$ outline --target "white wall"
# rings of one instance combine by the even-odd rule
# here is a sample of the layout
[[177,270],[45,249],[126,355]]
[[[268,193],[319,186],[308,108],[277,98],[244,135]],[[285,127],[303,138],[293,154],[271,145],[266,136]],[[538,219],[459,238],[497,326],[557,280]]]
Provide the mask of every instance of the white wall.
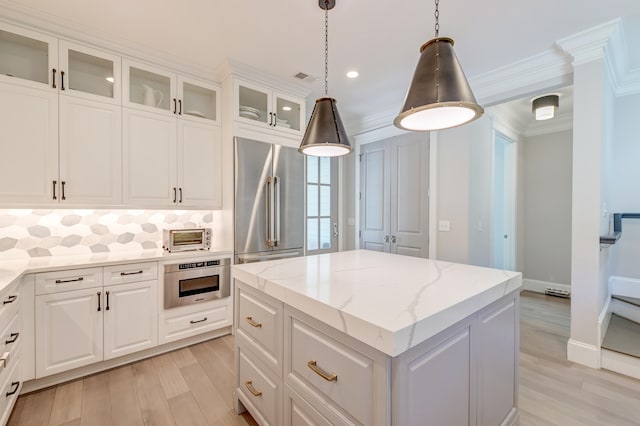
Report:
[[[640,143],[638,139],[640,132],[640,121],[637,116],[640,109],[640,93],[622,97],[616,100],[613,145],[613,159],[611,193],[611,199],[608,210],[613,213],[640,213],[640,169],[638,161],[640,160]],[[609,249],[612,257],[611,274],[619,276],[640,279],[640,262],[637,257],[640,252],[640,220],[634,219],[627,219],[622,222],[622,237],[616,244]]]
[[[341,174],[340,180],[341,182],[339,198],[341,204],[341,208],[343,212],[341,217],[342,225],[342,235],[340,236],[341,244],[341,250],[352,250],[356,248],[356,231],[355,222],[357,195],[355,173],[356,166],[355,165],[359,157],[355,154],[351,154],[341,159],[342,165],[340,170]],[[352,145],[355,139],[351,138]]]
[[492,171],[493,163],[493,139],[492,120],[488,117],[479,120],[470,126],[469,143],[469,209],[468,218],[469,222],[468,235],[469,242],[468,251],[468,263],[481,266],[491,266],[492,228],[492,209],[493,175]]
[[568,285],[571,281],[571,191],[572,159],[572,131],[566,131],[529,137],[523,140],[524,156],[524,239],[524,278],[528,279]]

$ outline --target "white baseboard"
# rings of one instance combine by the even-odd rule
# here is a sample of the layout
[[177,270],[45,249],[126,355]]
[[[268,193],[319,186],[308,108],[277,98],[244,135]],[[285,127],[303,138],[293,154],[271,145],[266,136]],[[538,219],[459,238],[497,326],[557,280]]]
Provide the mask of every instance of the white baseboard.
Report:
[[601,359],[600,350],[597,346],[591,345],[571,339],[568,340],[567,347],[567,357],[569,361],[596,369],[601,369]]
[[526,290],[539,293],[545,293],[546,288],[551,288],[566,291],[570,293],[571,289],[570,285],[556,283],[543,281],[524,278],[523,281],[523,290]]
[[616,299],[611,299],[611,312],[617,315],[638,323],[640,323],[640,308]]
[[610,294],[631,297],[640,298],[640,279],[631,278],[619,276],[609,276],[609,284]]
[[638,379],[640,379],[640,359],[609,350],[603,349],[601,355],[601,367],[605,369]]

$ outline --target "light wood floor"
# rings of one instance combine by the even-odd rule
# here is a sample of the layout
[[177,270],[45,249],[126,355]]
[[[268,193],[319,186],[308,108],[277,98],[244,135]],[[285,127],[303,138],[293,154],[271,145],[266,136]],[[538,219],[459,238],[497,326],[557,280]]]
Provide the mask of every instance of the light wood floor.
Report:
[[[221,338],[40,391],[20,396],[8,425],[189,425],[255,425],[251,416],[236,416],[232,410],[233,368],[233,336]],[[520,405],[522,426],[555,425],[563,426],[582,425],[640,425],[640,381],[603,370],[594,370],[566,361],[566,345],[569,335],[569,300],[526,292],[521,297]]]

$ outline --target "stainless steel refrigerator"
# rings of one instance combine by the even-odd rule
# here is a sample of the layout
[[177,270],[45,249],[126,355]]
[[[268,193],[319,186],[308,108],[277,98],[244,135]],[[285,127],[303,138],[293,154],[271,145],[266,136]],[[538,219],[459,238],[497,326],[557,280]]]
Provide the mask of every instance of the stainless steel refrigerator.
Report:
[[242,138],[235,138],[235,263],[247,263],[303,255],[304,235],[304,158],[296,149]]

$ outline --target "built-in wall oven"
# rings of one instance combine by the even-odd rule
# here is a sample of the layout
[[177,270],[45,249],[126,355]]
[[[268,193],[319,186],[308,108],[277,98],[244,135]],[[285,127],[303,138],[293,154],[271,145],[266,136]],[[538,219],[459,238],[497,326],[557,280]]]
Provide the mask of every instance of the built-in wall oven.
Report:
[[164,308],[166,309],[198,303],[230,296],[230,258],[214,259],[164,265]]

